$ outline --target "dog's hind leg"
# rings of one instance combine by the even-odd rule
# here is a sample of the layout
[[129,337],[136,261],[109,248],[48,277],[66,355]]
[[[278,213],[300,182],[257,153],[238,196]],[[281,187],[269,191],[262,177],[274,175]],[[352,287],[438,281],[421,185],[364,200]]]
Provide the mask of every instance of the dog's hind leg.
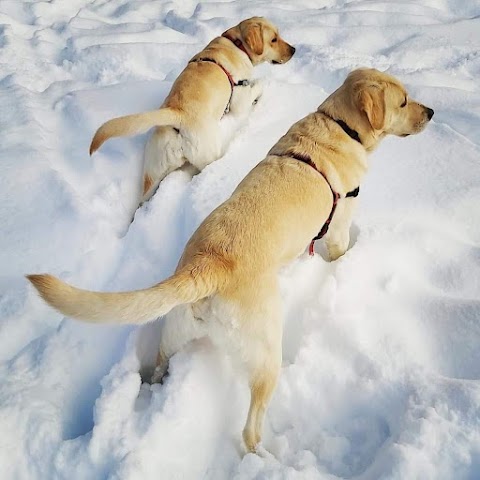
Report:
[[186,160],[200,172],[207,166],[222,157],[225,152],[225,147],[222,142],[222,136],[219,127],[219,123],[209,123],[192,129],[184,134],[183,152]]
[[159,383],[163,383],[163,380],[167,375],[169,363],[169,358],[164,351],[160,348],[157,355],[156,364],[153,374],[152,374],[150,383],[152,384]]
[[251,371],[249,382],[251,397],[250,406],[246,423],[243,432],[243,437],[246,447],[249,452],[256,452],[262,438],[263,424],[266,410],[277,382],[280,370],[281,362],[281,354],[276,347],[271,349],[266,347],[263,356],[258,357],[258,362],[255,368]]
[[190,305],[182,305],[174,309],[165,317],[156,364],[151,383],[161,383],[168,371],[169,359],[191,341],[202,337],[206,335],[203,320],[195,318]]
[[175,129],[171,127],[158,127],[152,133],[145,146],[144,161],[144,169],[142,183],[142,193],[141,204],[149,200],[153,195],[157,189],[161,181],[170,173],[184,165],[185,161],[182,149],[182,141],[180,133]]
[[280,371],[282,358],[282,334],[283,330],[281,308],[281,302],[276,279],[270,283],[262,279],[261,287],[256,281],[256,292],[245,302],[251,306],[241,314],[244,319],[240,332],[241,337],[238,342],[240,346],[240,356],[246,363],[251,397],[247,420],[243,432],[243,438],[246,448],[250,452],[256,452],[262,439],[263,425],[266,410],[276,385]]

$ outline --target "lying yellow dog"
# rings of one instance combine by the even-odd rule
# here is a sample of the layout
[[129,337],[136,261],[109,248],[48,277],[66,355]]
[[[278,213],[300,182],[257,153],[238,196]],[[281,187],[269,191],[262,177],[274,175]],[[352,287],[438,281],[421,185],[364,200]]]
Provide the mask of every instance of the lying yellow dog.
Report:
[[171,172],[185,165],[200,171],[209,164],[223,156],[233,135],[251,110],[253,105],[263,92],[261,82],[252,80],[253,66],[263,62],[279,64],[287,62],[295,52],[295,48],[282,40],[276,27],[264,17],[253,17],[228,30],[210,42],[203,50],[193,57],[174,83],[170,92],[160,109],[113,119],[107,122],[98,129],[91,143],[90,154],[94,153],[108,138],[143,133],[156,126],[145,147],[142,203],[152,196],[162,179]]

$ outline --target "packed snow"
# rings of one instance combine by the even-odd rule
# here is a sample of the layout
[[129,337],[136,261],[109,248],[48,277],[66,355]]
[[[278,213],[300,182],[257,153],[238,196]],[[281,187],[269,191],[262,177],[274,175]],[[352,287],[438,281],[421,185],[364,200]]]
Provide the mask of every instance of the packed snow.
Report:
[[[0,178],[0,479],[322,479],[471,480],[480,479],[480,1],[476,0],[286,0],[268,1],[64,0],[38,1],[0,0],[0,159],[2,167]],[[304,255],[280,273],[285,313],[284,360],[280,379],[265,420],[264,456],[243,453],[240,436],[250,400],[244,376],[224,354],[202,339],[173,357],[165,385],[142,384],[139,372],[153,364],[161,320],[141,328],[89,325],[65,318],[44,305],[22,275],[48,271],[82,288],[123,291],[150,286],[171,274],[190,235],[210,211],[220,204],[293,122],[315,109],[343,80],[349,71],[360,66],[376,67],[400,78],[414,97],[436,110],[432,123],[419,136],[386,139],[371,157],[371,168],[361,187],[359,210],[352,227],[352,248],[336,262],[327,262],[320,244],[314,258]],[[265,92],[245,127],[238,131],[226,155],[192,179],[186,172],[174,172],[164,180],[154,198],[133,216],[139,195],[144,136],[111,140],[91,159],[87,153],[91,138],[98,125],[115,116],[157,108],[189,58],[227,28],[250,16],[263,15],[279,26],[282,36],[298,48],[288,65],[256,67],[256,75],[265,80]]]

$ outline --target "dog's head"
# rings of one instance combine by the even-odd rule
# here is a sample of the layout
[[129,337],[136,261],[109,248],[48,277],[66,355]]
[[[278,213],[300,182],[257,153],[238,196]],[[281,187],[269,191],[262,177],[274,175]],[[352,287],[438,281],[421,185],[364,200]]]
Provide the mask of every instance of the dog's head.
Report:
[[295,48],[283,40],[278,33],[277,27],[263,17],[253,17],[243,21],[236,26],[226,31],[223,35],[233,40],[240,40],[254,65],[264,62],[268,62],[276,64],[286,63],[292,57],[295,52]]
[[[358,131],[361,138],[367,140],[372,149],[384,135],[390,134],[403,137],[421,132],[426,126],[434,114],[433,110],[410,98],[404,86],[395,77],[374,69],[361,68],[350,73],[344,83],[327,101],[329,114],[343,120],[353,129]],[[331,97],[333,102],[328,102]]]

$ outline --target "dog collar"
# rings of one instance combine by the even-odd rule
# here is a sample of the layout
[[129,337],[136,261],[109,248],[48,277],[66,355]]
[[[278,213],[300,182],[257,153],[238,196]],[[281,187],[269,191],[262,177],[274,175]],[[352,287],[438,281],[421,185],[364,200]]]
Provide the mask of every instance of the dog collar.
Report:
[[349,127],[347,123],[342,120],[333,118],[333,117],[323,111],[318,112],[326,116],[338,124],[344,131],[348,135],[353,139],[360,143],[363,147],[363,145],[358,132],[355,130]]
[[345,194],[345,196],[343,197],[339,193],[334,190],[325,174],[320,170],[317,167],[309,155],[290,152],[277,156],[293,158],[307,164],[320,174],[324,179],[332,192],[333,200],[332,208],[328,217],[319,232],[312,240],[309,246],[309,255],[314,256],[314,246],[315,242],[323,237],[327,233],[337,207],[338,202],[341,198],[355,197],[359,195],[360,188],[359,186]]
[[233,94],[233,88],[237,86],[246,86],[250,85],[250,81],[247,79],[240,80],[236,83],[232,75],[224,66],[219,63],[214,59],[206,57],[200,58],[190,61],[189,63],[202,62],[208,62],[213,63],[220,67],[226,75],[229,81],[231,88],[230,98],[229,99],[226,107],[224,111],[224,115],[230,112],[230,108],[231,102]]
[[243,43],[240,39],[234,39],[228,35],[224,34],[222,34],[223,37],[231,41],[234,45],[245,53],[251,62],[252,62],[252,60]]

